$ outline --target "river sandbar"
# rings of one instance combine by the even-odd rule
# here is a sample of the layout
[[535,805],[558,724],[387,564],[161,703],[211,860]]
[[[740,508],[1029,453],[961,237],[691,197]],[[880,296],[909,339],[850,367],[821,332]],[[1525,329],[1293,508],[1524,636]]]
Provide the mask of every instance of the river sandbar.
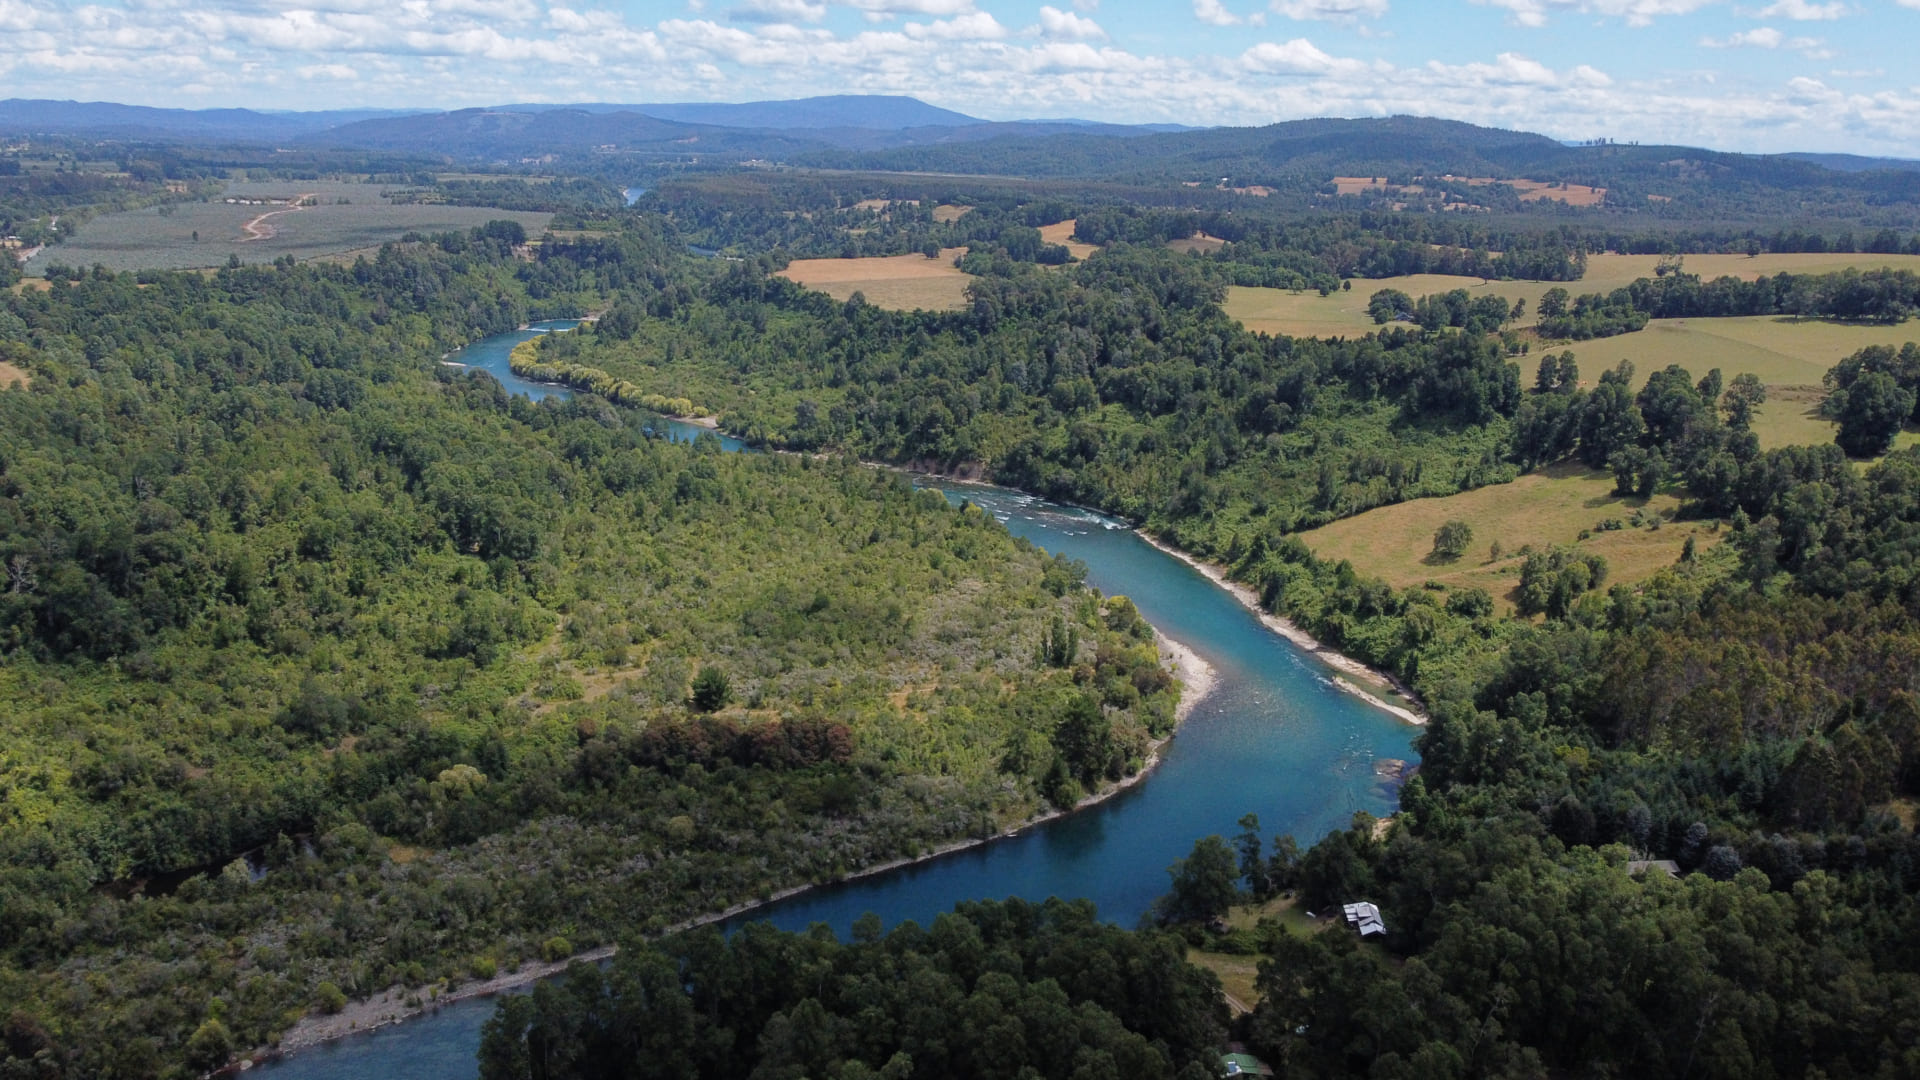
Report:
[[[1390,674],[1332,650],[1288,619],[1265,611],[1253,589],[1231,580],[1219,565],[1206,562],[1140,530],[1139,535],[1157,549],[1191,566],[1232,595],[1269,628],[1336,671],[1365,680],[1382,682],[1417,707],[1419,699],[1407,686]],[[1422,712],[1385,701],[1345,678],[1336,675],[1333,681],[1342,689],[1412,724],[1424,726],[1428,721]]]

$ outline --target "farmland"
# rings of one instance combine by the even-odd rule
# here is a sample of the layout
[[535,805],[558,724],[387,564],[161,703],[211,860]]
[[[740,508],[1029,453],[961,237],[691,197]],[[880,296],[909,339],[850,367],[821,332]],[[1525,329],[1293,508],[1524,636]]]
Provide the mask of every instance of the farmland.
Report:
[[966,305],[966,288],[971,278],[952,264],[964,249],[944,249],[938,258],[930,259],[920,254],[880,257],[795,260],[781,274],[795,282],[845,301],[858,291],[869,303],[892,310],[958,311]]
[[[1718,533],[1711,524],[1670,522],[1680,500],[1666,493],[1647,500],[1615,496],[1611,474],[1568,463],[1521,477],[1512,483],[1489,486],[1443,498],[1420,499],[1380,508],[1299,534],[1319,558],[1350,559],[1358,570],[1403,588],[1431,580],[1454,588],[1485,587],[1504,611],[1511,608],[1521,563],[1520,548],[1576,545],[1581,552],[1599,554],[1607,560],[1610,582],[1641,582],[1678,559],[1689,535],[1701,550],[1717,541]],[[1451,519],[1470,525],[1475,539],[1465,555],[1451,562],[1429,562],[1435,530]],[[1625,527],[1602,531],[1602,521],[1618,521]],[[1493,542],[1501,544],[1502,558],[1489,558]],[[1581,530],[1592,530],[1589,539],[1578,540]],[[1632,525],[1636,511],[1644,525]]]
[[[1573,294],[1606,293],[1644,277],[1653,277],[1658,256],[1599,255],[1589,257],[1586,274],[1579,282],[1488,281],[1480,278],[1448,275],[1417,275],[1380,279],[1354,279],[1352,290],[1323,297],[1314,292],[1232,286],[1226,305],[1227,313],[1254,331],[1287,336],[1356,337],[1377,329],[1366,311],[1369,297],[1381,289],[1397,289],[1415,297],[1464,288],[1476,293],[1491,292],[1509,300],[1526,299],[1529,314],[1536,309],[1540,296],[1550,289],[1561,286]],[[1920,270],[1920,257],[1905,255],[1816,254],[1771,254],[1750,258],[1744,255],[1686,255],[1682,269],[1709,279],[1731,274],[1745,279],[1780,273],[1828,273],[1852,267]],[[1531,313],[1520,325],[1531,325]]]
[[[87,223],[75,238],[41,252],[27,264],[28,272],[37,274],[54,265],[87,267],[98,264],[117,270],[176,269],[224,265],[232,255],[247,263],[270,262],[286,254],[303,260],[355,249],[372,248],[412,231],[437,232],[470,228],[494,219],[511,218],[537,235],[552,215],[485,208],[435,205],[392,205],[382,197],[383,187],[332,181],[230,183],[222,198],[270,200],[313,194],[313,205],[291,212],[286,206],[233,204],[222,201],[184,203],[101,216]],[[246,226],[257,222],[252,234]]]

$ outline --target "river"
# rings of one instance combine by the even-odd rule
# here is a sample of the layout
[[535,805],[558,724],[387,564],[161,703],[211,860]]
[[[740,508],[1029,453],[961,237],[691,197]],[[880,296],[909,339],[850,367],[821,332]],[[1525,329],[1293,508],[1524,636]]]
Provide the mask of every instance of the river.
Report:
[[[1304,845],[1346,824],[1356,810],[1388,814],[1396,805],[1396,791],[1375,769],[1385,759],[1412,759],[1415,728],[1335,686],[1326,666],[1272,631],[1224,590],[1114,520],[1002,488],[927,480],[954,501],[971,500],[1038,545],[1083,561],[1096,588],[1131,597],[1145,618],[1214,666],[1217,681],[1165,749],[1160,767],[1146,781],[1096,806],[1001,840],[891,872],[808,891],[735,920],[764,919],[791,931],[822,921],[842,934],[864,912],[877,911],[888,925],[908,918],[924,922],[962,899],[1063,896],[1092,898],[1107,919],[1131,926],[1167,886],[1167,867],[1207,833],[1233,834],[1243,813],[1258,813],[1265,834],[1293,833]],[[492,1001],[472,998],[409,1022],[308,1050],[269,1067],[274,1080],[344,1080],[349,1077],[469,1080],[477,1074],[474,1052]],[[505,370],[505,354],[538,330],[502,336],[472,346],[453,359],[495,371],[489,357],[498,352],[501,379],[511,391],[542,397],[566,390],[524,382]],[[695,437],[699,430],[675,423],[675,438]]]

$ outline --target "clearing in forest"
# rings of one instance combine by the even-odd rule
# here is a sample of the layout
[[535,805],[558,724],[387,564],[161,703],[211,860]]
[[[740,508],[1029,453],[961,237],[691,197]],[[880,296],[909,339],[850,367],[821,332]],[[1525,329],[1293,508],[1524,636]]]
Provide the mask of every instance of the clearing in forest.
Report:
[[943,204],[935,207],[932,213],[933,219],[939,223],[950,223],[959,219],[972,210],[973,206],[963,206],[948,204]]
[[1698,379],[1717,366],[1726,381],[1741,373],[1753,373],[1768,386],[1769,401],[1759,409],[1753,426],[1764,448],[1832,442],[1835,426],[1816,413],[1824,394],[1822,379],[1828,369],[1850,354],[1871,345],[1899,345],[1920,339],[1920,321],[1894,325],[1853,324],[1778,316],[1755,316],[1730,318],[1654,320],[1643,330],[1621,336],[1535,348],[1521,363],[1523,383],[1531,387],[1541,356],[1570,349],[1576,355],[1583,385],[1591,386],[1604,371],[1627,359],[1635,365],[1634,389],[1644,385],[1650,373],[1678,363]]
[[1166,246],[1175,251],[1185,253],[1197,252],[1205,254],[1217,251],[1226,245],[1226,241],[1209,235],[1203,232],[1199,232],[1188,238],[1168,241]]
[[[1538,549],[1569,545],[1607,559],[1609,584],[1641,581],[1677,561],[1689,535],[1703,551],[1721,538],[1710,523],[1668,521],[1681,500],[1669,494],[1646,500],[1616,496],[1612,474],[1569,462],[1526,475],[1508,484],[1494,485],[1446,497],[1415,500],[1375,509],[1299,535],[1320,559],[1349,559],[1358,570],[1404,589],[1430,580],[1455,588],[1482,587],[1492,594],[1500,611],[1511,611],[1522,562],[1521,547]],[[1432,558],[1434,534],[1443,523],[1464,521],[1474,532],[1467,554],[1449,562]],[[1643,522],[1661,518],[1659,529],[1631,524],[1637,511]],[[1619,529],[1601,530],[1601,523],[1611,519],[1622,523]],[[1494,542],[1501,544],[1501,558],[1489,558]],[[1581,530],[1591,530],[1588,540],[1578,540]]]
[[31,374],[14,364],[0,360],[0,390],[8,388],[17,382],[23,387],[30,385],[31,381]]
[[954,259],[966,251],[962,248],[944,249],[938,258],[930,259],[921,254],[880,257],[794,260],[780,275],[844,301],[858,291],[873,305],[894,310],[952,311],[964,308],[967,302],[966,287],[972,279],[953,265]]
[[1068,219],[1039,229],[1043,243],[1066,246],[1074,259],[1083,260],[1100,250],[1100,246],[1074,241],[1072,237],[1077,224],[1077,219]]
[[[1654,255],[1590,255],[1584,277],[1576,282],[1503,281],[1453,275],[1425,274],[1379,279],[1352,278],[1352,289],[1322,297],[1316,291],[1231,286],[1225,311],[1252,331],[1288,336],[1359,337],[1378,328],[1366,311],[1370,296],[1383,289],[1399,289],[1414,298],[1464,288],[1477,295],[1488,293],[1527,301],[1527,316],[1517,325],[1532,326],[1540,295],[1555,287],[1564,288],[1571,294],[1607,293],[1654,274],[1659,257]],[[1709,280],[1730,274],[1748,280],[1781,272],[1823,274],[1851,268],[1874,269],[1884,267],[1920,271],[1920,256],[1849,254],[1771,254],[1750,258],[1744,255],[1685,255],[1682,270]]]

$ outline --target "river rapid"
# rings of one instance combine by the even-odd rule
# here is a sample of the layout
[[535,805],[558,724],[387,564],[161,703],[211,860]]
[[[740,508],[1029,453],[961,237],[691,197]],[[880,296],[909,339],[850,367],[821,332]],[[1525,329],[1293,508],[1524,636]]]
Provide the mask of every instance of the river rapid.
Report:
[[[966,899],[1086,897],[1111,921],[1131,927],[1168,886],[1167,867],[1206,834],[1232,835],[1244,813],[1258,813],[1265,835],[1292,833],[1304,846],[1347,823],[1356,811],[1390,814],[1398,802],[1391,767],[1412,758],[1416,728],[1337,686],[1327,666],[1267,627],[1229,593],[1180,560],[1157,549],[1116,520],[1000,487],[921,479],[954,502],[969,501],[994,514],[1012,533],[1086,563],[1089,583],[1108,594],[1125,594],[1162,633],[1188,646],[1215,669],[1215,683],[1164,749],[1160,766],[1143,782],[1099,804],[1005,838],[888,872],[806,891],[729,920],[728,927],[763,919],[790,931],[823,922],[844,936],[862,913],[877,912],[888,925],[908,919],[924,922]],[[420,1018],[300,1052],[267,1067],[275,1080],[472,1080],[480,1026],[494,1009],[491,999],[463,1000]],[[538,398],[566,390],[523,381],[505,368],[511,346],[561,323],[486,339],[449,359],[494,373],[510,391]],[[674,423],[675,439],[696,438],[701,429]]]

